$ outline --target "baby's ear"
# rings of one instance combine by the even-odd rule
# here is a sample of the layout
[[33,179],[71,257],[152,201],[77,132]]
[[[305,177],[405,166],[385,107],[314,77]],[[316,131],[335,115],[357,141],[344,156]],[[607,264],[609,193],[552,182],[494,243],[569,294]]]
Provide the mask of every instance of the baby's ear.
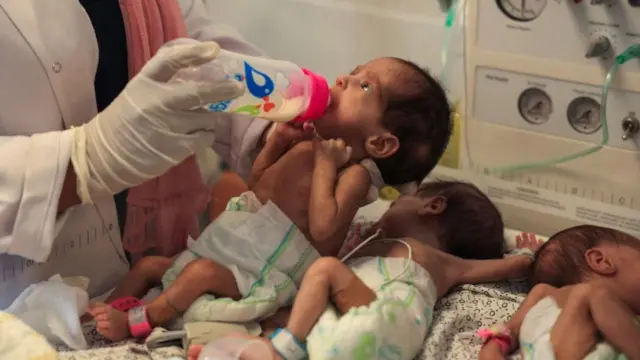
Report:
[[597,248],[593,248],[587,250],[584,255],[586,262],[593,272],[603,276],[610,276],[614,275],[617,271],[617,267],[615,263],[611,258],[607,252],[601,249]]
[[387,158],[391,156],[396,153],[399,147],[399,139],[394,135],[389,132],[385,132],[381,134],[368,137],[365,142],[365,149],[368,155],[373,158]]
[[447,205],[447,201],[446,197],[439,195],[430,197],[424,199],[423,206],[419,209],[419,213],[421,216],[428,215],[439,215],[443,213],[446,209]]

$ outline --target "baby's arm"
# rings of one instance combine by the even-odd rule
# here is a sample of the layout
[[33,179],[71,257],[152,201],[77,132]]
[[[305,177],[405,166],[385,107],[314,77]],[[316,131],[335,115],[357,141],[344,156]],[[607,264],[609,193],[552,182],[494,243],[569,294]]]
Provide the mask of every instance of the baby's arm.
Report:
[[572,289],[550,334],[552,346],[558,359],[564,359],[573,358],[577,355],[585,356],[592,350],[595,343],[598,339],[595,334],[597,329],[607,342],[626,355],[628,360],[640,360],[640,347],[637,343],[640,339],[640,329],[634,320],[634,315],[628,307],[608,288],[594,282],[576,285]]
[[321,144],[315,142],[315,164],[312,179],[309,203],[309,230],[315,247],[321,254],[326,255],[336,256],[345,239],[351,223],[367,194],[370,183],[370,178],[366,169],[358,164],[349,166],[338,176],[338,170],[344,163],[338,159],[340,152],[345,150],[343,142],[341,146],[336,140],[330,140],[329,142],[325,141]]
[[260,178],[268,168],[272,165],[288,150],[292,143],[274,133],[267,141],[265,145],[259,153],[254,162],[248,184],[249,188],[252,188],[253,186]]
[[[468,260],[455,257],[451,260],[446,262],[446,265],[450,265],[448,273],[450,276],[449,280],[452,285],[481,283],[502,281],[527,277],[529,272],[530,266],[533,260],[532,256],[526,255],[516,255],[504,259],[488,260]],[[539,247],[543,244],[543,241],[536,238],[534,234],[528,233],[524,233],[516,238],[517,250],[527,250],[535,253]]]
[[[555,288],[549,285],[543,284],[538,284],[529,293],[516,312],[510,320],[505,325],[511,334],[513,340],[510,352],[511,353],[517,350],[519,346],[518,337],[519,339],[519,332],[524,318],[530,309],[542,299],[550,295]],[[500,360],[505,359],[506,354],[503,354],[497,341],[490,341],[484,345],[479,354],[479,360]]]
[[509,257],[504,259],[486,260],[471,260],[456,258],[450,262],[452,270],[450,273],[452,277],[451,284],[453,285],[487,283],[496,282],[527,277],[532,261],[531,257],[523,255]]
[[268,137],[264,146],[258,155],[253,165],[249,182],[249,188],[252,188],[254,184],[258,181],[265,171],[277,161],[285,153],[290,149],[292,145],[310,135],[312,131],[312,127],[307,124],[299,126],[288,124],[277,124],[273,130],[272,134]]

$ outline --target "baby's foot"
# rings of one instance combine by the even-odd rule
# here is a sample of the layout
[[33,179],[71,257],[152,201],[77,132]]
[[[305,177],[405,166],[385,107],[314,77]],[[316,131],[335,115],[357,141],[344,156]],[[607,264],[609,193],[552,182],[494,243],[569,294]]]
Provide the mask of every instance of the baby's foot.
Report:
[[204,345],[192,345],[188,348],[187,355],[187,360],[197,360],[202,350],[203,346]]
[[96,328],[99,334],[111,341],[119,341],[128,338],[130,335],[128,324],[128,318],[127,314],[116,309],[107,304],[101,303],[91,304],[88,312],[92,315],[96,322]]
[[[240,355],[240,360],[284,360],[279,356],[277,356],[269,340],[264,338],[258,337],[253,336],[245,334],[230,334],[225,337],[232,338],[240,338],[249,340],[253,340],[257,339],[267,345],[270,351],[269,355],[265,356],[264,352],[255,353],[248,349]],[[203,345],[192,345],[188,348],[187,355],[187,360],[197,360],[203,348]]]

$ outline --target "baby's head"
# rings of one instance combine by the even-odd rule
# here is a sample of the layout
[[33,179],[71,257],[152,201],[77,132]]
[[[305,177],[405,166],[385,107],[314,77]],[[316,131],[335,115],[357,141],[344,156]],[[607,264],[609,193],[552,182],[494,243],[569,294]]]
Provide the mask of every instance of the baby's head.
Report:
[[435,79],[414,63],[396,58],[379,58],[357,67],[351,74],[338,77],[335,84],[331,89],[331,104],[323,118],[314,123],[319,135],[325,138],[342,138],[353,150],[353,160],[359,161],[364,158],[372,158],[380,170],[386,184],[395,185],[421,181],[435,166],[446,148],[452,131],[451,110],[445,92]]
[[624,289],[625,294],[620,295],[625,298],[640,299],[640,282],[637,277],[640,272],[640,240],[632,236],[617,230],[591,225],[582,225],[563,230],[555,234],[542,246],[538,249],[532,268],[532,280],[534,284],[544,283],[559,287],[595,280],[601,280],[610,281],[617,289]]
[[402,196],[392,203],[389,209],[379,221],[378,226],[383,231],[385,236],[396,238],[411,236],[415,238],[417,233],[427,236],[431,235],[436,237],[441,250],[459,257],[471,259],[485,259],[498,258],[502,256],[504,239],[504,226],[501,215],[490,199],[475,186],[468,183],[453,181],[436,181],[422,184],[414,196]]

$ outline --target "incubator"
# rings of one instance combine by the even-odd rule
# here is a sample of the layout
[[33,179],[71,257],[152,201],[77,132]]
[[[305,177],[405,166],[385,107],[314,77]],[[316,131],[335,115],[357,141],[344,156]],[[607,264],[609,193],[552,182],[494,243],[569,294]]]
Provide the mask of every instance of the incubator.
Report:
[[315,120],[322,116],[329,104],[330,98],[329,86],[325,78],[309,70],[301,68],[291,62],[271,59],[254,57],[222,50],[213,61],[196,68],[183,69],[174,77],[174,81],[218,82],[227,79],[233,79],[244,84],[245,88],[245,93],[238,98],[207,105],[207,109],[213,112],[232,112],[261,118],[276,122],[287,122],[292,121],[301,122]]

